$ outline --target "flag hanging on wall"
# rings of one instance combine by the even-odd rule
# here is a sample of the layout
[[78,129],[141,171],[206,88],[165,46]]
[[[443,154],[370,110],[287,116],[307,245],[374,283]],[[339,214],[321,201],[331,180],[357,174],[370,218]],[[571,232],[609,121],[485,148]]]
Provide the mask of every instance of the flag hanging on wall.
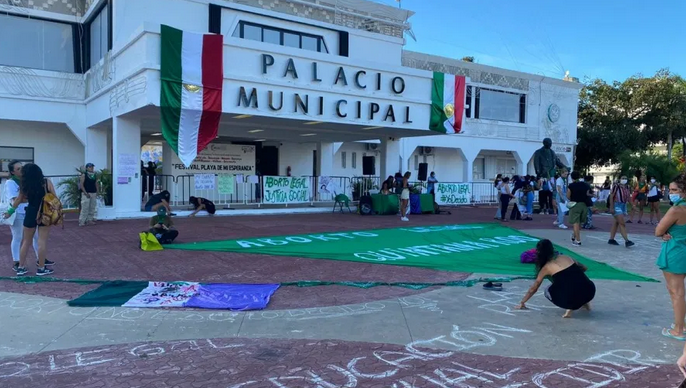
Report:
[[466,80],[464,76],[457,76],[438,72],[434,72],[432,90],[432,101],[430,121],[430,130],[446,134],[462,133],[463,116],[465,105],[465,100]]
[[189,167],[196,157],[217,135],[222,109],[223,59],[223,35],[189,33],[162,24],[161,29],[161,94],[160,99],[162,135],[185,166]]

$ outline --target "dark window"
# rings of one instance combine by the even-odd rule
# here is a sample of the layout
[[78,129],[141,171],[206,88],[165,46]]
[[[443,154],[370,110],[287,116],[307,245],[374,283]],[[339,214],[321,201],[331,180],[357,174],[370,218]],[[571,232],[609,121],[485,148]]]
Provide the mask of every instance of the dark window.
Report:
[[89,55],[86,58],[89,64],[88,69],[96,65],[112,48],[112,11],[109,2],[105,2],[100,9],[95,11],[92,16],[86,23],[86,28],[88,39],[87,47]]
[[465,113],[467,118],[471,118],[472,106],[471,107],[472,101],[472,91],[473,87],[471,86],[467,86],[466,88],[465,109]]
[[75,72],[74,37],[72,24],[27,17],[19,15],[0,14],[0,65],[21,67],[62,72]]
[[315,35],[292,31],[274,27],[270,27],[248,22],[241,21],[232,35],[234,37],[290,47],[319,52],[329,53],[323,37]]
[[521,123],[526,123],[526,94],[509,92],[505,91],[476,87],[474,117],[476,118],[510,122]]

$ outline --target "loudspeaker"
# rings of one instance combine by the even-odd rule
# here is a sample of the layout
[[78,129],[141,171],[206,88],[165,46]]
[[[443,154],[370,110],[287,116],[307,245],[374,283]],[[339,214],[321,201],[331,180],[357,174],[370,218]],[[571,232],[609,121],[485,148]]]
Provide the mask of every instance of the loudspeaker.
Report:
[[368,196],[362,196],[359,201],[359,213],[362,215],[372,215],[373,213],[373,204],[371,196],[366,195]]
[[428,163],[419,163],[418,178],[419,181],[425,181],[427,180],[428,172]]
[[363,175],[373,176],[376,175],[375,172],[375,156],[363,156],[362,160],[363,164]]

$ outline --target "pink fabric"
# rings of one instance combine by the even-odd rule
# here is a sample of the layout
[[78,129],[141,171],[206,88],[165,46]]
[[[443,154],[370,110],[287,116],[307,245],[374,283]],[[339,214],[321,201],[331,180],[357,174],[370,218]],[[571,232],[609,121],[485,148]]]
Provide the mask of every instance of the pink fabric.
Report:
[[536,249],[531,249],[522,253],[520,259],[521,259],[521,263],[534,263],[536,258]]

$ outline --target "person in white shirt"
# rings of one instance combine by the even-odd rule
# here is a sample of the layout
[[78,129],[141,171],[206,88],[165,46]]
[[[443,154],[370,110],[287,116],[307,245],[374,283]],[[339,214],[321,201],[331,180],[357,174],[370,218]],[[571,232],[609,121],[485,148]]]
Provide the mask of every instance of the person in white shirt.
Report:
[[[10,227],[12,236],[11,247],[11,251],[13,262],[13,270],[16,272],[19,266],[21,244],[23,236],[23,225],[25,217],[27,204],[22,202],[15,211],[16,217],[13,223]],[[21,162],[14,160],[8,164],[10,179],[6,180],[4,191],[6,201],[11,204],[14,202],[15,198],[19,196],[20,190],[20,182],[22,166]],[[38,232],[34,233],[33,243],[34,251],[37,256],[38,248]],[[52,265],[52,262],[46,260],[46,265]]]
[[560,177],[556,180],[556,184],[558,215],[557,219],[553,224],[557,226],[562,229],[567,229],[567,227],[564,223],[565,212],[567,211],[566,205],[567,199],[567,194],[568,180],[569,172],[564,168],[560,173]]
[[[649,190],[647,196],[647,201],[650,207],[650,225],[657,225],[660,221],[660,184],[653,175],[649,180]],[[655,222],[653,220],[655,214]]]

